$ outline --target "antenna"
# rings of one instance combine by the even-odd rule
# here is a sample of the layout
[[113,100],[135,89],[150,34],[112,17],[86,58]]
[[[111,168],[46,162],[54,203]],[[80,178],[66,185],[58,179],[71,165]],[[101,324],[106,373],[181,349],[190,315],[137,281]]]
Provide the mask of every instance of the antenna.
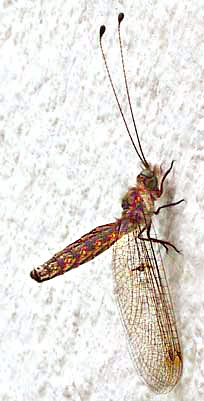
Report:
[[109,79],[115,98],[121,115],[125,125],[127,131],[134,148],[137,154],[144,166],[148,168],[149,166],[144,156],[141,146],[138,134],[134,117],[128,88],[126,75],[123,56],[121,39],[120,34],[120,24],[124,17],[124,13],[120,13],[118,16],[118,30],[120,47],[121,57],[122,62],[124,79],[125,79],[126,90],[128,98],[129,107],[130,109],[133,122],[139,146],[142,156],[140,154],[134,142],[126,121],[121,105],[120,105],[118,97],[112,80],[107,62],[107,60],[103,49],[102,42],[102,37],[105,32],[106,28],[103,24],[100,28],[100,46],[104,62]]
[[127,81],[127,76],[125,68],[123,53],[120,30],[120,24],[124,18],[124,14],[122,13],[121,12],[118,16],[118,32],[120,48],[122,65],[124,78],[125,81],[126,91],[128,99],[129,106],[131,114],[134,127],[137,139],[139,146],[139,148],[143,158],[145,166],[148,167],[150,167],[149,166],[144,155],[141,145],[138,133],[134,116],[132,108],[128,86]]

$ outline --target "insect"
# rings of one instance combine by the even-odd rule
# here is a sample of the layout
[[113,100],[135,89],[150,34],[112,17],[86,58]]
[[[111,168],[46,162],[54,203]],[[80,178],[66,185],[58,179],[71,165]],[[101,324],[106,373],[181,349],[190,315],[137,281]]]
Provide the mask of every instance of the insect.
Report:
[[[125,83],[128,102],[137,140],[138,148],[134,143],[115,90],[108,66],[102,43],[102,39],[105,31],[105,26],[100,26],[100,46],[105,66],[113,92],[128,134],[136,152],[143,166],[141,173],[137,177],[136,185],[130,188],[122,200],[122,215],[115,222],[97,227],[61,251],[57,253],[49,260],[40,266],[32,270],[31,277],[38,282],[42,282],[63,274],[89,261],[113,245],[113,274],[117,301],[126,333],[133,362],[138,372],[154,392],[169,392],[177,383],[182,373],[182,358],[173,308],[159,247],[164,246],[167,252],[170,247],[179,253],[178,249],[172,243],[157,238],[153,228],[152,219],[153,215],[157,215],[162,209],[180,204],[185,199],[161,206],[155,211],[155,201],[162,196],[166,178],[173,168],[174,160],[161,178],[161,169],[148,163],[143,152],[137,130],[132,108],[127,81],[121,40],[120,25],[124,17],[122,13],[118,15],[118,31],[123,74]],[[154,236],[150,233],[153,229]]]

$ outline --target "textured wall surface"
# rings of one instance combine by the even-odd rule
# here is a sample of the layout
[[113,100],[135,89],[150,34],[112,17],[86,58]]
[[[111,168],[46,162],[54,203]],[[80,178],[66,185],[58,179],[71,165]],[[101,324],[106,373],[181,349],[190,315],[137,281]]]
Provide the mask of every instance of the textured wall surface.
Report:
[[[203,215],[204,179],[204,104],[203,100],[204,84],[204,17],[203,0],[183,1],[156,0],[88,1],[18,0],[2,0],[0,8],[0,150],[1,154],[0,183],[1,256],[0,305],[0,400],[5,401],[135,401],[149,400],[188,401],[204,399],[204,219]],[[187,199],[185,204],[162,212],[158,218],[159,236],[175,243],[182,252],[180,256],[171,251],[164,257],[184,355],[184,369],[182,378],[175,390],[167,395],[155,396],[140,379],[132,365],[113,293],[111,267],[111,250],[78,269],[40,285],[30,279],[29,272],[61,249],[98,225],[111,222],[121,214],[121,198],[140,170],[140,164],[128,137],[113,97],[99,49],[98,31],[101,24],[106,24],[107,30],[104,39],[104,46],[120,99],[130,124],[122,74],[117,34],[117,16],[120,11],[126,14],[121,26],[129,85],[138,128],[145,154],[150,161],[168,168],[172,160],[176,160],[162,203],[172,200]]]

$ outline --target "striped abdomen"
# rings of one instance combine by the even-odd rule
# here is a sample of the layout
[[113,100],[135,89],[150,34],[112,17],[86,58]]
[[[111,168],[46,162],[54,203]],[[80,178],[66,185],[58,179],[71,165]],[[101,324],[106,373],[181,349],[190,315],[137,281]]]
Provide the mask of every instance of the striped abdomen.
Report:
[[109,224],[100,226],[94,229],[80,238],[80,239],[69,245],[61,251],[57,253],[49,260],[42,265],[34,269],[31,273],[31,277],[37,281],[40,282],[50,279],[58,275],[64,274],[66,272],[72,269],[76,268],[80,265],[89,261],[94,258],[98,255],[106,250],[118,240],[122,235],[120,232],[120,222],[119,220],[114,223]]

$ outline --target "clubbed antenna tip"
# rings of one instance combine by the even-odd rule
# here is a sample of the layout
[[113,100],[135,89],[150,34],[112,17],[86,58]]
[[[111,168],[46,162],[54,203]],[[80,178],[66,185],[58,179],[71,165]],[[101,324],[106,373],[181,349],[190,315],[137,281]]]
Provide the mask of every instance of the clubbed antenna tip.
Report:
[[120,13],[118,16],[118,23],[120,24],[124,18],[124,13]]
[[103,24],[100,28],[100,40],[102,38],[103,34],[104,34],[106,29],[104,25]]

